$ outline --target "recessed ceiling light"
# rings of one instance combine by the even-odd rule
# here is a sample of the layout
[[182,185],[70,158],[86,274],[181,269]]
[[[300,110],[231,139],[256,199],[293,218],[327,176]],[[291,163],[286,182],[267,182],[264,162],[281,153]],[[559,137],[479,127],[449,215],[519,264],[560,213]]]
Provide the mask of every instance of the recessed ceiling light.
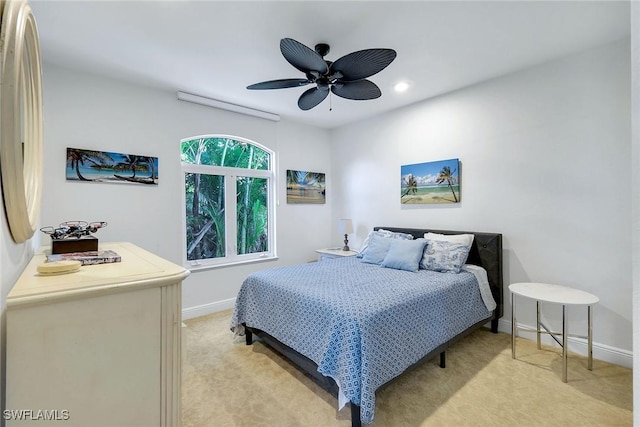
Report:
[[397,92],[405,92],[409,87],[410,86],[408,82],[403,81],[398,83],[394,86],[394,90]]

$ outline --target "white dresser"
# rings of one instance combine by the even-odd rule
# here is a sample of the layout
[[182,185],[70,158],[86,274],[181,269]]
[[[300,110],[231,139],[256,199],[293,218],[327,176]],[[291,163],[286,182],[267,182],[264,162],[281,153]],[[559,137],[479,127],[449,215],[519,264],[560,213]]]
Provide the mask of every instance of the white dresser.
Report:
[[112,249],[123,259],[117,263],[82,266],[78,272],[54,276],[40,276],[36,267],[46,259],[43,253],[35,255],[7,297],[7,349],[6,410],[13,412],[7,421],[7,426],[48,425],[81,426],[179,426],[181,417],[181,282],[190,273],[183,268],[129,243],[100,244],[100,250]]

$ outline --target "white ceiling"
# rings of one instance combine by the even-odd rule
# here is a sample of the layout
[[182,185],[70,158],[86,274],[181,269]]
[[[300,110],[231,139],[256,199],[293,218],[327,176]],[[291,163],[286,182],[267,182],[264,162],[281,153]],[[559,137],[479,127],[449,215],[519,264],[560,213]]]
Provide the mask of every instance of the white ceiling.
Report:
[[[297,121],[330,128],[375,115],[508,73],[629,36],[629,3],[609,1],[532,2],[384,1],[188,1],[81,1],[31,0],[40,35],[43,61],[167,90],[181,90],[277,114]],[[247,85],[266,80],[305,77],[282,57],[278,42],[286,36],[311,47],[320,42],[330,43],[331,51],[325,59],[333,60],[354,51],[370,48],[394,48],[398,55],[392,65],[370,78],[382,89],[383,97],[368,101],[351,101],[331,96],[333,111],[329,111],[329,98],[310,111],[299,111],[296,100],[307,87],[265,91],[246,91]],[[409,80],[413,86],[403,94],[394,93],[392,86],[400,80]]]

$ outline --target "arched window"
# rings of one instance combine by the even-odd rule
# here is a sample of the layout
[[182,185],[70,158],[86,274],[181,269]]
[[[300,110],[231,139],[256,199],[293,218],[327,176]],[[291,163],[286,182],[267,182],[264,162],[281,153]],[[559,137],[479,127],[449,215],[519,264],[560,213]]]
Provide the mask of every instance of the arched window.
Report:
[[275,220],[274,195],[275,181],[273,152],[255,142],[237,137],[221,135],[207,135],[188,138],[181,140],[181,156],[185,190],[185,260],[187,265],[193,268],[250,261],[275,257],[274,240],[274,226]]

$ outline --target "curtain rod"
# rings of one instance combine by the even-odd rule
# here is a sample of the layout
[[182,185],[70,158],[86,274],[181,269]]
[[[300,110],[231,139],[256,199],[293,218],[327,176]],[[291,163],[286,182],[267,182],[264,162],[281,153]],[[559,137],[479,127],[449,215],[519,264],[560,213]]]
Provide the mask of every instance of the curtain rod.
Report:
[[183,101],[194,103],[230,111],[261,118],[267,119],[273,121],[280,121],[280,116],[276,114],[234,104],[225,102],[202,96],[179,91],[177,93],[177,99]]

